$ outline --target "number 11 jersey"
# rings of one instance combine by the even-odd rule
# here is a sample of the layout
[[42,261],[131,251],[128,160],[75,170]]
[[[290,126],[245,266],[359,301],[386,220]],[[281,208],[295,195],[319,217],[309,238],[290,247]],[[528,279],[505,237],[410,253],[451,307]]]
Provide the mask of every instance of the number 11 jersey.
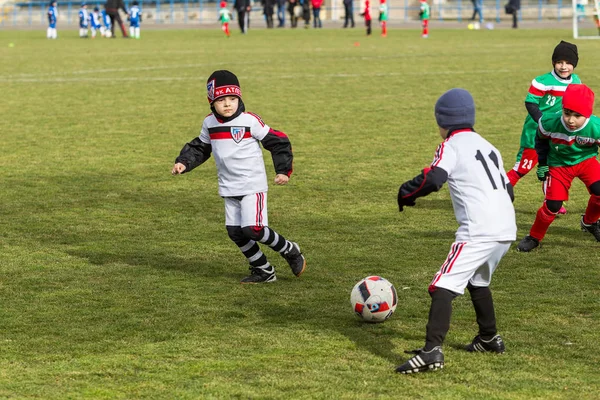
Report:
[[456,219],[459,225],[456,235],[456,241],[486,242],[491,241],[514,241],[516,237],[516,225],[514,208],[509,194],[506,188],[509,183],[500,153],[492,144],[470,129],[461,129],[454,132],[438,146],[431,168],[441,168],[448,173],[448,185]]

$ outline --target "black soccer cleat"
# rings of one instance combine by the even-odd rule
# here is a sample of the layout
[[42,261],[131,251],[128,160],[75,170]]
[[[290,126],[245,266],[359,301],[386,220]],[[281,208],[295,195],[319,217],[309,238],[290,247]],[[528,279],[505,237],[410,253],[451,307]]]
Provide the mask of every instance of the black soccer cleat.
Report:
[[441,346],[437,346],[427,352],[422,349],[415,350],[407,353],[416,354],[403,364],[397,367],[395,371],[399,373],[406,374],[438,370],[444,368],[444,357]]
[[271,266],[270,268],[270,272],[262,268],[258,268],[250,267],[250,271],[251,271],[250,275],[242,279],[241,282],[243,284],[249,284],[268,283],[276,281],[275,269]]
[[496,335],[488,341],[482,339],[479,335],[474,338],[472,342],[465,347],[468,352],[492,352],[496,353],[501,354],[505,352],[505,345],[500,335]]
[[600,242],[600,220],[595,222],[596,223],[589,224],[585,224],[583,219],[584,217],[583,214],[580,223],[582,231],[588,232],[592,234],[595,238],[596,240]]
[[304,256],[303,256],[297,243],[291,241],[291,248],[281,255],[286,259],[286,260],[295,276],[299,277],[306,269],[306,260]]
[[533,237],[528,235],[521,240],[517,246],[517,251],[522,252],[529,252],[538,247],[539,247],[540,243],[539,240]]

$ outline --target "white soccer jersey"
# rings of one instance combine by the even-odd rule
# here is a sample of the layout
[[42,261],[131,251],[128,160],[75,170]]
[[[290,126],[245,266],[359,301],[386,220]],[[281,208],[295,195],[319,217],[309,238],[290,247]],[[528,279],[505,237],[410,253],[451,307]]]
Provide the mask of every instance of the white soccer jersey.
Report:
[[516,225],[514,208],[506,188],[509,181],[506,175],[500,152],[486,140],[476,133],[468,129],[456,131],[448,138],[439,145],[431,166],[444,169],[448,174],[448,184],[455,214],[459,227],[456,233],[456,241],[514,241],[516,237]]
[[260,141],[269,133],[270,127],[263,122],[261,118],[251,113],[242,113],[233,120],[222,123],[212,114],[206,117],[203,123],[199,138],[203,142],[211,145],[218,172],[219,195],[223,197],[241,196],[261,192],[266,192],[268,188],[267,179]]

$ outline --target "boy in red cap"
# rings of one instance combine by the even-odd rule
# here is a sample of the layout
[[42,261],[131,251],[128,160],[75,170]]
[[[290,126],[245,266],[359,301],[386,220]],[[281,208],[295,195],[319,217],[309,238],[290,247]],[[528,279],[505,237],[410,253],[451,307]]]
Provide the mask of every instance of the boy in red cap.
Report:
[[582,230],[590,233],[600,242],[600,164],[596,158],[600,141],[600,119],[592,114],[594,99],[594,94],[590,88],[582,84],[572,84],[567,86],[562,99],[562,114],[545,114],[541,117],[535,144],[539,165],[538,170],[543,174],[547,184],[544,204],[538,211],[529,235],[522,239],[517,247],[517,251],[528,252],[539,246],[550,225],[554,220],[564,201],[568,200],[569,189],[575,177],[579,178],[586,186],[591,195],[585,212],[580,223]]
[[228,38],[230,37],[229,24],[230,19],[231,21],[231,12],[227,7],[227,2],[223,0],[223,1],[220,2],[219,19],[222,25],[222,29]]
[[276,281],[275,270],[261,250],[258,243],[265,244],[278,253],[287,261],[294,275],[300,276],[306,268],[306,261],[297,243],[289,241],[268,226],[267,199],[268,184],[261,146],[271,152],[276,174],[274,182],[278,185],[286,185],[292,172],[293,155],[290,141],[284,133],[274,130],[264,123],[260,117],[245,110],[238,79],[231,71],[221,70],[212,73],[207,82],[207,96],[212,112],[204,119],[200,135],[185,145],[176,159],[172,171],[173,176],[186,173],[208,160],[212,153],[215,159],[218,175],[219,194],[225,201],[225,224],[229,236],[249,262],[251,274],[242,280],[242,284],[262,283]]
[[419,15],[422,22],[422,38],[428,38],[428,23],[430,16],[430,7],[426,0],[420,0],[420,11]]

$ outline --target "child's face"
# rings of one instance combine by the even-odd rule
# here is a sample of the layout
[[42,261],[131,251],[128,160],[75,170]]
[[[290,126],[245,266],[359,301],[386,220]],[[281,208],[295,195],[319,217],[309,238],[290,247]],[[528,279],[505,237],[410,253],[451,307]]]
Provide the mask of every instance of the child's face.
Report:
[[574,111],[567,109],[563,109],[562,117],[565,124],[568,129],[572,131],[581,128],[584,124],[587,118],[584,116]]
[[555,73],[562,78],[567,78],[573,73],[574,67],[573,65],[568,62],[563,60],[558,60],[554,65]]
[[213,104],[218,114],[224,117],[229,117],[233,115],[237,111],[239,103],[239,98],[236,96],[225,96],[219,98],[215,100]]

